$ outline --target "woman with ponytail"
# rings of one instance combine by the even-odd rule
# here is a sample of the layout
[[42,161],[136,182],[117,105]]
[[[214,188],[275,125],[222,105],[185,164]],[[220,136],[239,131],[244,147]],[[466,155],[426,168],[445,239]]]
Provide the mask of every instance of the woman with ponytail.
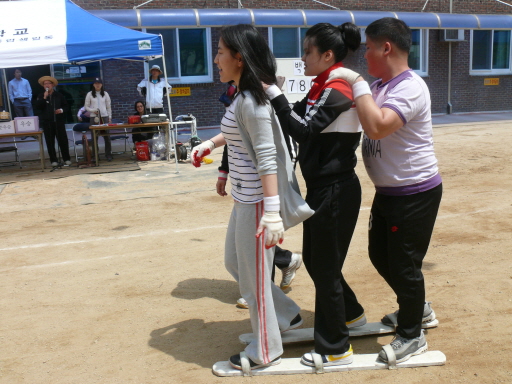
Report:
[[242,369],[242,361],[246,358],[251,369],[278,364],[283,351],[281,333],[298,327],[304,322],[299,314],[300,308],[271,281],[275,246],[284,239],[284,230],[300,223],[310,217],[313,213],[298,193],[298,185],[294,175],[292,162],[288,152],[285,140],[262,84],[276,82],[276,62],[264,39],[255,27],[241,24],[222,28],[215,63],[219,69],[220,81],[224,83],[232,82],[239,92],[234,97],[221,122],[221,133],[193,148],[191,155],[192,165],[199,167],[202,159],[217,147],[227,144],[231,194],[235,202],[228,225],[225,245],[225,265],[228,271],[239,283],[240,293],[248,305],[254,337],[243,353],[232,355],[228,361],[235,369]]
[[[265,86],[267,94],[278,116],[284,133],[290,135],[299,145],[298,159],[307,188],[306,202],[316,213],[303,224],[303,261],[315,285],[316,291],[314,336],[315,340],[315,353],[321,356],[324,366],[350,364],[353,360],[352,348],[349,342],[349,328],[364,325],[366,321],[363,307],[359,304],[355,295],[345,280],[341,272],[358,217],[361,201],[361,187],[355,171],[357,160],[355,151],[359,144],[361,132],[350,84],[338,77],[337,70],[343,67],[342,61],[347,55],[349,49],[354,51],[359,47],[361,38],[359,30],[353,23],[346,23],[338,27],[323,22],[310,28],[305,35],[303,60],[306,76],[316,76],[311,89],[303,100],[291,105],[276,85]],[[302,363],[311,366],[315,365],[312,353],[305,353],[301,359]]]

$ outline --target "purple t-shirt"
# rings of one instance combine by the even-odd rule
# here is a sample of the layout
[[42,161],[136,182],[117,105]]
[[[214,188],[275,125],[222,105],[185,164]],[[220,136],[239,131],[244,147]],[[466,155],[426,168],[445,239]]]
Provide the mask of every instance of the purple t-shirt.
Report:
[[442,182],[439,174],[433,145],[430,94],[427,86],[423,79],[411,70],[407,70],[384,84],[380,79],[371,85],[373,99],[380,108],[389,108],[396,112],[404,124],[400,129],[380,140],[371,140],[364,134],[362,149],[363,158],[366,169],[378,192],[388,195],[409,195],[425,191],[434,188]]

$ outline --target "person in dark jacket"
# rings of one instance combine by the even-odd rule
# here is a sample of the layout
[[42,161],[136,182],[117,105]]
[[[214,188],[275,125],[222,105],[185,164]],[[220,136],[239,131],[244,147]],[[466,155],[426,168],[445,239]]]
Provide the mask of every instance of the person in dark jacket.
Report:
[[59,84],[56,79],[50,76],[43,76],[38,81],[41,86],[45,89],[45,92],[39,94],[36,101],[36,108],[39,112],[40,125],[43,129],[48,153],[52,167],[58,166],[58,158],[55,146],[55,139],[57,139],[65,166],[71,165],[68,140],[65,128],[65,117],[64,113],[68,107],[67,101],[64,96],[54,89]]
[[[154,131],[154,127],[143,127],[139,128],[132,128],[132,139],[134,144],[137,142],[148,140],[153,138],[154,133],[150,131]],[[142,117],[143,115],[147,114],[146,107],[144,102],[139,100],[135,102],[134,107],[135,110],[134,115],[138,115]]]
[[[313,25],[306,33],[303,57],[306,76],[316,76],[311,89],[303,100],[291,105],[275,84],[265,90],[278,116],[283,132],[290,135],[299,145],[298,160],[307,188],[306,202],[316,213],[303,224],[303,261],[316,287],[314,337],[316,354],[320,355],[324,366],[351,364],[353,360],[353,351],[349,341],[349,329],[367,323],[364,309],[343,276],[342,269],[356,224],[361,202],[361,186],[355,171],[357,160],[355,151],[359,144],[361,130],[350,85],[346,81],[339,79],[338,71],[349,49],[354,51],[359,47],[361,39],[359,29],[350,22],[337,27],[327,23]],[[301,362],[306,365],[315,366],[313,352],[302,355]]]

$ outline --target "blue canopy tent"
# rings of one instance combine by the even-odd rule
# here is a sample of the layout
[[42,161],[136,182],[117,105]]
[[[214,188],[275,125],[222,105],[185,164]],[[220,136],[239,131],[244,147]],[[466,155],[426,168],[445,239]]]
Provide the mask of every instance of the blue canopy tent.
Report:
[[23,0],[12,2],[0,2],[0,68],[11,68],[17,66],[25,66],[60,63],[93,61],[112,58],[138,60],[162,56],[163,52],[163,46],[161,36],[139,32],[111,23],[93,15],[77,6],[69,0]]
[[[68,63],[76,64],[107,59],[136,60],[144,61],[164,56],[164,49],[161,35],[143,33],[117,25],[93,15],[79,7],[69,0],[22,0],[0,2],[0,63],[7,88],[5,68],[22,67],[47,64]],[[172,118],[170,99],[167,92],[167,101],[171,124]],[[167,79],[167,69],[163,59],[163,71]]]

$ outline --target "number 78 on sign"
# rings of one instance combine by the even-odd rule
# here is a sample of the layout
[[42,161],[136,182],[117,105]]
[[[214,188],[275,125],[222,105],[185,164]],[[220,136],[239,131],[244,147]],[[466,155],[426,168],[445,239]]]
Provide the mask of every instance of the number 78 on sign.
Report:
[[287,78],[286,81],[287,93],[290,94],[304,93],[305,95],[311,89],[312,83],[312,78],[308,77],[293,77],[291,78]]
[[294,77],[290,77],[286,79],[287,94],[307,93],[310,89],[312,84],[311,77],[304,77],[304,62],[301,60],[295,60],[293,63],[293,71]]

